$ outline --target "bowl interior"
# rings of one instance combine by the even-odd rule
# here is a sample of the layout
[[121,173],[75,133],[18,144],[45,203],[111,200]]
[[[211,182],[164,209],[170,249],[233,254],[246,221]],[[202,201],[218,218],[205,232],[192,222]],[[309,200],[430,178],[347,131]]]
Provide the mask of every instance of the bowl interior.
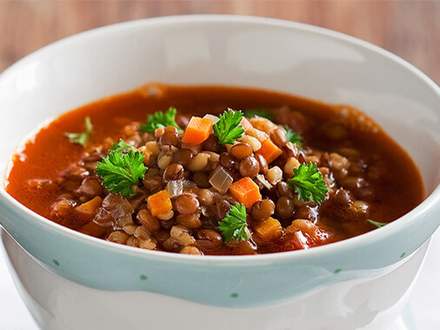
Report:
[[440,148],[439,111],[440,95],[434,83],[400,59],[366,43],[332,32],[312,27],[266,19],[200,16],[196,17],[173,17],[126,23],[89,32],[66,39],[32,54],[3,73],[0,79],[0,103],[3,109],[0,124],[0,165],[6,165],[10,155],[23,138],[43,122],[75,107],[96,99],[133,88],[149,81],[185,84],[215,84],[253,86],[303,95],[328,102],[352,104],[371,116],[412,155],[421,170],[428,193],[437,186],[439,179]]

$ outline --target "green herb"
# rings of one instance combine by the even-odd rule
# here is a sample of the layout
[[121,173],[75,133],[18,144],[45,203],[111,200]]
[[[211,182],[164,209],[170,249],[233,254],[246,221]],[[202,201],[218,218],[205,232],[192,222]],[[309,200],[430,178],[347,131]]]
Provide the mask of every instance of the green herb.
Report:
[[76,133],[70,132],[65,133],[66,137],[68,138],[71,143],[79,144],[83,146],[84,147],[87,143],[89,140],[93,130],[93,126],[90,117],[86,116],[84,120],[84,130],[85,131]]
[[319,171],[315,163],[309,163],[307,164],[302,164],[294,170],[294,174],[292,178],[287,181],[289,185],[298,195],[299,199],[306,201],[312,201],[316,203],[321,203],[325,199],[328,189],[325,183],[322,175]]
[[388,224],[389,223],[385,223],[376,221],[369,219],[368,218],[367,222],[377,227],[378,228],[380,228]]
[[130,151],[137,151],[137,150],[134,146],[127,143],[122,139],[121,139],[117,142],[119,143],[113,144],[113,145],[110,150],[110,152],[118,152],[127,153]]
[[136,185],[139,180],[143,178],[147,168],[144,164],[144,155],[121,139],[118,143],[113,146],[107,156],[104,158],[97,164],[96,171],[98,175],[101,179],[104,186],[107,190],[114,193],[118,193],[125,197],[129,197],[134,195],[133,186]]
[[223,113],[215,124],[213,129],[216,136],[220,144],[230,144],[234,143],[236,139],[240,138],[244,134],[244,130],[240,123],[243,117],[243,113],[240,111],[235,111],[229,108]]
[[177,124],[175,120],[176,113],[177,111],[175,107],[171,107],[165,112],[156,112],[153,114],[147,116],[147,122],[140,127],[141,132],[146,132],[153,133],[157,128],[169,126],[173,126],[180,129]]
[[300,147],[302,146],[302,137],[296,132],[289,128],[290,127],[285,126],[286,134],[286,136],[287,140]]
[[246,219],[247,215],[245,206],[239,203],[232,206],[229,211],[226,215],[219,223],[219,228],[225,241],[238,240],[248,240],[250,237],[250,233],[248,228]]
[[263,108],[252,108],[254,109],[249,109],[245,110],[245,114],[244,112],[245,117],[249,118],[258,117],[262,117],[267,119],[272,120],[272,115]]

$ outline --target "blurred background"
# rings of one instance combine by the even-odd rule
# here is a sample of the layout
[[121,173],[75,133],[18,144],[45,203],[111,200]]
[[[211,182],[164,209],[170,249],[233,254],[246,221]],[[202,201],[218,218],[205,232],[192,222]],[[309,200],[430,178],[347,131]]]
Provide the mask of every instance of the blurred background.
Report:
[[395,53],[414,64],[428,74],[438,83],[440,82],[440,15],[440,0],[423,1],[385,0],[148,0],[140,1],[118,0],[85,1],[77,0],[0,0],[0,72],[23,56],[43,46],[66,36],[97,27],[123,21],[158,16],[186,14],[206,14],[210,13],[266,16],[309,23],[343,32],[371,42]]

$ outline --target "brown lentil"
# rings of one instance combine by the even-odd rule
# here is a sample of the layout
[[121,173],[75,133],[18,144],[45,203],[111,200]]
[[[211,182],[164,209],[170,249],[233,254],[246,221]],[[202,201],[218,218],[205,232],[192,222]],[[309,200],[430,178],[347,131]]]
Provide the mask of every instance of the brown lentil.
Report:
[[214,202],[214,194],[211,190],[207,189],[200,189],[198,192],[198,198],[201,204],[205,206],[209,206],[213,204]]
[[279,216],[284,219],[286,219],[293,216],[294,212],[294,205],[293,200],[285,196],[281,196],[278,200],[276,204],[276,211]]
[[238,143],[234,145],[233,145],[228,153],[237,159],[240,160],[244,159],[252,155],[253,151],[250,145],[249,145],[245,143]]
[[226,169],[233,169],[235,166],[236,162],[232,157],[232,156],[227,153],[222,153],[220,156],[220,165]]
[[207,173],[203,172],[195,172],[192,177],[192,179],[199,188],[208,188],[212,185],[209,182],[209,177]]
[[163,178],[165,181],[176,180],[182,179],[184,174],[184,169],[182,165],[175,163],[171,163],[171,164],[167,166],[163,174]]
[[203,255],[203,253],[197,248],[193,246],[184,246],[180,251],[181,254],[198,255]]
[[274,202],[272,200],[268,199],[264,199],[262,200],[257,202],[252,206],[251,213],[253,219],[259,221],[264,220],[270,217],[274,214],[275,206]]
[[126,244],[127,240],[128,240],[129,236],[128,234],[122,231],[115,231],[111,233],[110,234],[107,239],[108,241],[120,244]]
[[178,225],[171,227],[170,233],[170,237],[174,239],[178,244],[183,246],[187,246],[195,244],[195,240],[193,236],[189,233],[188,229],[182,226]]
[[195,213],[191,214],[181,214],[176,217],[176,223],[190,229],[196,229],[202,226],[202,223],[200,219],[200,215],[198,213]]
[[175,207],[175,210],[181,214],[186,215],[192,214],[196,213],[199,207],[199,202],[195,195],[187,193],[184,193],[176,198],[174,203]]
[[141,225],[142,224],[149,232],[153,233],[156,232],[160,229],[160,224],[158,220],[154,217],[151,214],[147,209],[141,209],[138,213],[137,215],[137,219]]
[[179,142],[178,134],[177,132],[177,128],[172,126],[167,126],[164,131],[163,135],[160,137],[159,142],[160,144],[165,145],[169,145],[178,146]]
[[190,163],[193,157],[193,154],[191,150],[187,149],[178,149],[173,155],[173,162],[186,166]]
[[277,128],[273,130],[270,134],[270,137],[272,140],[277,146],[281,147],[285,146],[288,141],[286,137],[285,132],[283,128],[277,127]]
[[248,157],[240,161],[239,169],[240,173],[241,176],[245,177],[249,177],[253,178],[259,173],[260,169],[260,168],[259,164],[255,158],[256,157]]

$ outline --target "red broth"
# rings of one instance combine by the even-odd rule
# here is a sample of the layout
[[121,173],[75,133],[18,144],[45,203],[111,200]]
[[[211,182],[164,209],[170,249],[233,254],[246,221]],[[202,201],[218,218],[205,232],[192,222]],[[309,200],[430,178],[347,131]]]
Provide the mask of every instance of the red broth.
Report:
[[[20,156],[15,156],[6,191],[21,203],[42,216],[81,232],[122,244],[152,249],[194,254],[250,254],[286,251],[313,247],[349,238],[376,229],[379,222],[385,224],[395,220],[414,208],[423,200],[425,193],[420,174],[410,156],[372,120],[353,107],[342,105],[330,105],[300,97],[259,89],[211,86],[175,86],[150,84],[130,92],[106,98],[65,113],[38,132],[34,139],[28,142]],[[173,218],[165,220],[152,217],[147,198],[160,190],[166,190],[166,180],[159,181],[155,191],[148,183],[165,175],[154,162],[138,187],[136,195],[126,199],[116,194],[111,198],[95,171],[96,163],[105,157],[110,146],[120,138],[132,141],[141,151],[147,140],[165,149],[159,138],[155,140],[153,134],[141,134],[138,129],[149,113],[164,111],[170,106],[177,107],[177,121],[183,130],[191,116],[218,115],[226,109],[256,109],[270,115],[275,125],[288,126],[302,137],[302,147],[280,144],[282,154],[268,164],[268,168],[278,167],[283,172],[282,183],[274,183],[270,189],[263,186],[252,171],[256,165],[252,159],[240,167],[242,160],[234,158],[229,151],[212,137],[214,147],[208,147],[206,143],[192,151],[191,157],[210,148],[222,158],[197,174],[183,165],[182,175],[191,182],[181,202],[196,203],[195,215],[185,217],[176,209],[177,197],[172,198]],[[232,190],[221,194],[206,182],[229,156],[237,164],[229,171],[235,182],[247,175],[258,185],[264,204],[260,201],[247,209],[247,224],[250,236],[245,239],[226,239],[218,227],[222,217],[239,199],[231,195]],[[287,161],[316,165],[329,188],[325,198],[321,203],[300,200],[293,189],[288,190],[285,169]],[[110,225],[96,221],[97,213],[109,210],[104,207],[104,203],[127,207],[129,211],[128,222],[116,224],[110,218]],[[65,132],[82,132],[86,115],[93,122],[93,133],[85,148],[68,140]],[[91,213],[85,216],[75,211],[77,207],[96,197]],[[92,194],[81,191],[85,180],[96,189]],[[214,198],[213,205],[205,205],[204,193]],[[268,174],[260,162],[258,173],[267,178]],[[186,148],[180,140],[172,152]],[[256,151],[250,158],[260,159]],[[252,119],[254,124],[261,128],[258,120]],[[179,140],[182,133],[176,133]]]

